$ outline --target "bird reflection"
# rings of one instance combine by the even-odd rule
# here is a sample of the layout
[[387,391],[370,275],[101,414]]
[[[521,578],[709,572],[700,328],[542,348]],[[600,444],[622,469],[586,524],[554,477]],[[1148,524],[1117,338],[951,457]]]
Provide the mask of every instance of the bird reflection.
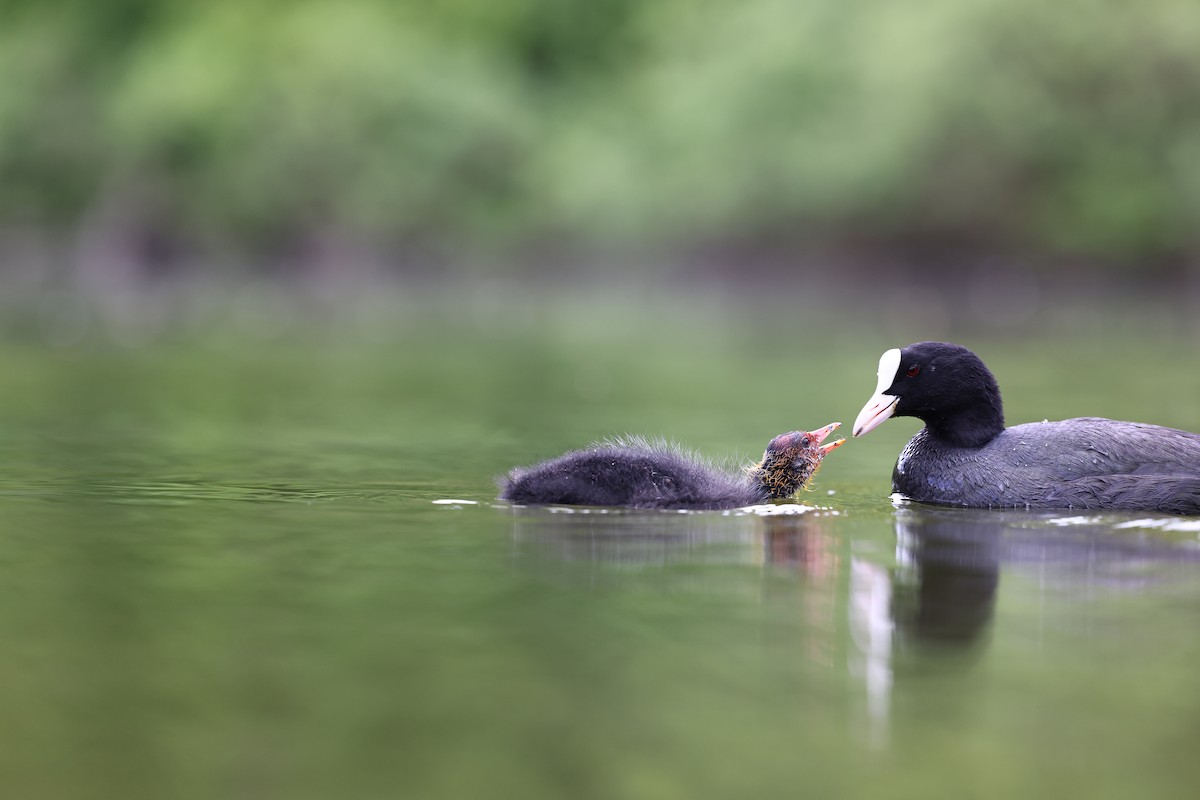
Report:
[[[1192,580],[1200,555],[1186,522],[1178,534],[1160,533],[1156,520],[1043,512],[992,511],[924,506],[899,502],[890,518],[803,507],[779,516],[738,512],[690,514],[609,510],[513,509],[513,562],[590,587],[602,581],[651,585],[675,596],[684,612],[691,597],[714,594],[764,606],[755,635],[737,640],[742,647],[759,648],[769,664],[803,677],[797,685],[829,688],[848,673],[857,687],[847,699],[861,709],[850,718],[865,723],[866,741],[882,747],[888,740],[894,689],[935,669],[941,680],[956,675],[967,681],[993,638],[1001,571],[1022,592],[1054,593],[1057,614],[1068,613],[1071,598],[1092,598],[1098,592],[1140,592],[1175,579]],[[722,648],[735,646],[727,635],[720,639]],[[1022,618],[1007,618],[1010,624],[1029,624]],[[894,532],[894,561],[888,550]],[[1125,529],[1141,525],[1140,535]]]
[[517,557],[531,564],[570,564],[585,562],[600,566],[669,566],[699,563],[754,563],[761,560],[757,519],[751,516],[706,513],[698,514],[612,509],[527,508],[513,507],[513,538]]
[[982,641],[993,617],[1000,572],[1000,547],[1007,526],[1004,520],[992,515],[919,507],[904,507],[896,511],[897,567],[894,577],[892,612],[899,634],[919,644],[966,648]]
[[838,537],[828,530],[828,518],[813,514],[788,516],[768,517],[763,519],[763,561],[776,566],[794,568],[811,579],[835,579],[840,565]]
[[[719,565],[741,565],[778,568],[781,573],[794,573],[809,579],[807,585],[835,592],[842,561],[840,537],[829,530],[830,516],[826,510],[803,506],[782,507],[797,509],[792,513],[762,515],[751,513],[672,513],[618,509],[554,509],[513,507],[515,555],[525,563],[572,565],[586,562],[619,575],[629,575],[629,569],[615,569],[616,565],[658,567],[667,573],[674,566]],[[735,581],[746,585],[747,574],[709,573],[711,582]]]

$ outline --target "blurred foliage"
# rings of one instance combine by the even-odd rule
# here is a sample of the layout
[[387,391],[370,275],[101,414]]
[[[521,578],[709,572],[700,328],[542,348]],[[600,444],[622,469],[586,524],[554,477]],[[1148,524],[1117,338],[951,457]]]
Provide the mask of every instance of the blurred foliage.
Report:
[[218,0],[197,4],[166,0],[41,3],[7,0],[0,13],[0,227],[69,231],[95,224],[254,253],[322,230],[385,246],[410,242],[455,243],[492,248],[558,240],[663,245],[769,236],[949,240],[1125,260],[1185,256],[1195,249],[1200,199],[1200,6],[1187,0],[1150,0],[1134,5],[1112,0],[927,0],[921,3],[748,0],[742,3],[610,0],[427,0],[423,2]]

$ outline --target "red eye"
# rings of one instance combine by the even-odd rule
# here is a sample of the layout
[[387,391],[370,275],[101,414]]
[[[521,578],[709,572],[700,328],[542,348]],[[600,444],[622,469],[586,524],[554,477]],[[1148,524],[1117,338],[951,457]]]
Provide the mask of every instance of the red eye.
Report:
[[916,377],[920,371],[920,367],[915,365],[907,369],[906,375],[910,378]]

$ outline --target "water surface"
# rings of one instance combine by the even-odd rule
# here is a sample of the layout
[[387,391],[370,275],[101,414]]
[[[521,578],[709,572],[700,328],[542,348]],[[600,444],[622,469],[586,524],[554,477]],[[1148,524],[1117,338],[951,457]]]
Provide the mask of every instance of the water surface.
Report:
[[[734,463],[755,457],[775,432],[851,419],[872,388],[877,354],[897,341],[832,342],[819,353],[733,327],[610,327],[552,317],[501,329],[485,323],[246,342],[221,334],[133,348],[10,343],[0,350],[0,632],[0,770],[12,796],[39,797],[908,797],[1192,797],[1200,772],[1192,751],[1200,731],[1200,520],[1141,515],[962,511],[905,505],[888,498],[890,464],[916,423],[899,419],[833,453],[793,513],[681,513],[517,508],[494,501],[496,474],[603,436],[626,432],[668,436]],[[1017,341],[990,344],[1012,421],[1097,413],[1200,429],[1200,377],[1174,369],[1171,340],[1070,341],[1051,354]],[[1100,370],[1119,351],[1122,381]]]

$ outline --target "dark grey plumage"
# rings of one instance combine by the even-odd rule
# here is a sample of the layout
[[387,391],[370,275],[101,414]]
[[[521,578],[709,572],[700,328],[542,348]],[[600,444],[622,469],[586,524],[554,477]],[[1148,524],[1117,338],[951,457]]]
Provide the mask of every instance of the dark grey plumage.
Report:
[[1007,428],[981,447],[961,447],[945,443],[923,428],[902,451],[893,472],[893,490],[920,502],[977,507],[1008,507],[1136,510],[1180,514],[1200,514],[1200,436],[1180,430],[1100,418],[1077,418],[1060,421],[1023,424]]
[[[925,342],[902,349],[893,382],[872,398],[856,426],[856,432],[866,433],[889,416],[917,416],[927,424],[903,449],[893,471],[893,490],[915,501],[972,507],[994,507],[1133,510],[1178,514],[1200,514],[1200,434],[1160,426],[1090,417],[1004,427],[1000,395],[993,377],[976,355],[954,344]],[[895,398],[890,409],[885,406],[888,398]]]
[[521,504],[620,506],[645,509],[681,509],[704,510],[736,508],[790,497],[811,478],[824,456],[844,440],[821,446],[821,441],[837,426],[837,422],[817,431],[787,433],[773,438],[761,462],[737,474],[727,471],[663,442],[649,442],[636,436],[583,448],[528,468],[513,469],[502,481],[500,498]]

